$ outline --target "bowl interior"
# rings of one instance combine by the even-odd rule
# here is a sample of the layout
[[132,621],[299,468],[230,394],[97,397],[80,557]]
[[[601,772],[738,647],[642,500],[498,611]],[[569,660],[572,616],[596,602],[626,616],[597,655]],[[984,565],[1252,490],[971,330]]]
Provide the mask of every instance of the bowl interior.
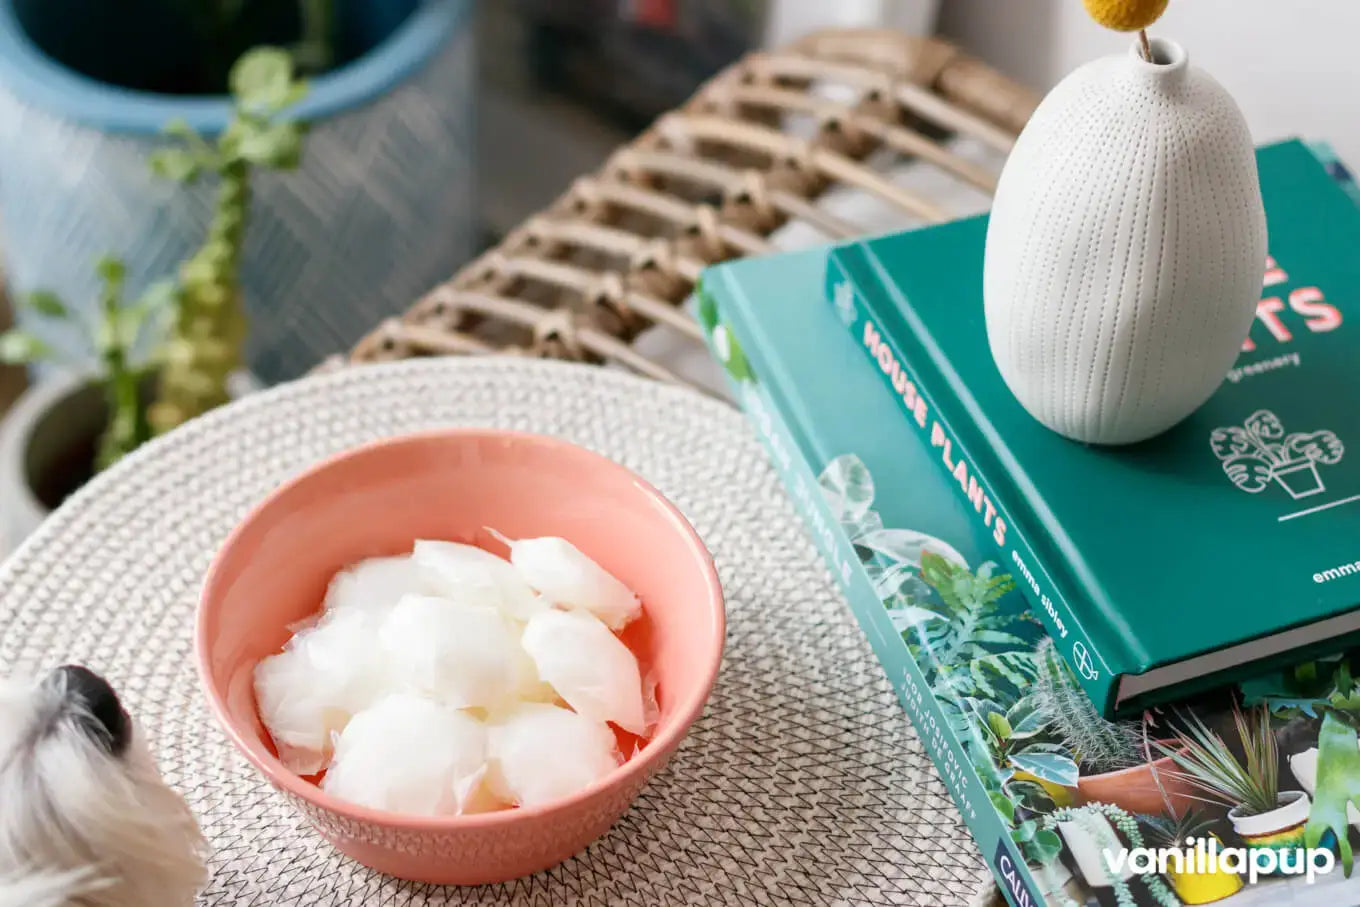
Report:
[[488,526],[512,538],[552,535],[566,538],[633,589],[644,602],[644,616],[629,627],[623,638],[655,678],[661,714],[654,740],[683,729],[702,707],[721,653],[723,622],[722,598],[709,556],[683,517],[658,493],[627,470],[589,451],[549,438],[490,431],[451,431],[393,439],[343,454],[282,487],[255,510],[227,541],[210,572],[199,614],[200,667],[209,697],[248,757],[276,780],[292,778],[278,761],[256,711],[252,672],[260,659],[279,650],[290,636],[287,626],[316,612],[334,573],[364,558],[409,552],[415,538],[433,538],[475,543],[504,556],[507,552],[484,531]]

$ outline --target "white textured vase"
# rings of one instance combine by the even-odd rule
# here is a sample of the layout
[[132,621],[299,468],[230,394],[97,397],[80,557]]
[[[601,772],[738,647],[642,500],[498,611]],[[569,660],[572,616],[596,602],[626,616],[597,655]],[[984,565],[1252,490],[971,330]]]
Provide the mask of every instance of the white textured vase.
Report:
[[1098,444],[1134,443],[1165,431],[1202,405],[1226,377],[1248,332],[1260,296],[1267,251],[1265,220],[1252,141],[1243,116],[1230,95],[1208,74],[1189,66],[1186,51],[1170,41],[1153,41],[1155,63],[1146,62],[1137,51],[1096,60],[1074,71],[1046,96],[1019,137],[1000,177],[987,234],[984,285],[986,322],[991,350],[1001,375],[1022,405],[1042,424],[1071,439]]

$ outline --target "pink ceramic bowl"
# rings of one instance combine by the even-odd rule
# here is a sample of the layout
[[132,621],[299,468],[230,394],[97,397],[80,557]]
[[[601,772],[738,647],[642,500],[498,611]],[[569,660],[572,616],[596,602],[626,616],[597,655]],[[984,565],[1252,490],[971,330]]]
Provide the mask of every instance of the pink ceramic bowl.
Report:
[[[196,647],[200,674],[212,710],[239,749],[341,852],[385,874],[439,884],[479,884],[506,880],[550,867],[585,848],[620,818],[649,777],[665,764],[703,708],[718,672],[725,631],[723,596],[710,556],[684,517],[650,485],[605,457],[551,438],[490,430],[448,430],[384,440],[329,459],[272,493],[230,536],[209,571],[198,614]],[[541,806],[463,817],[414,817],[366,809],[337,799],[283,768],[258,717],[252,683],[253,668],[263,657],[279,650],[289,637],[287,626],[318,610],[328,582],[337,571],[364,558],[407,552],[417,537],[471,541],[503,554],[482,530],[489,526],[512,538],[551,535],[567,538],[640,595],[645,613],[623,637],[655,677],[661,714],[656,731],[644,748],[603,780],[567,799]]]

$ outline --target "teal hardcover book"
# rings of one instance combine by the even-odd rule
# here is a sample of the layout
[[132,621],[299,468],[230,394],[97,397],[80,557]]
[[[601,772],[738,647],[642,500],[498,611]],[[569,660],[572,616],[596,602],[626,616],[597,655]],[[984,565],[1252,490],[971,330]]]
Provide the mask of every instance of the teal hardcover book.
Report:
[[850,244],[832,250],[826,273],[827,297],[899,407],[897,419],[916,431],[980,529],[987,533],[1092,699],[1106,715],[1137,713],[1147,706],[1346,645],[1360,629],[1360,336],[1360,208],[1307,145],[1291,141],[1261,149],[1258,161],[1271,241],[1262,301],[1240,359],[1212,400],[1180,425],[1150,442],[1123,448],[1085,447],[1045,430],[1025,412],[1007,389],[988,352],[980,287],[986,217]]
[[[741,401],[945,784],[999,888],[1014,907],[1200,903],[1211,894],[1227,907],[1327,907],[1360,902],[1360,881],[1334,863],[1332,872],[1240,875],[1238,871],[1179,874],[1161,871],[1109,873],[1103,851],[1117,861],[1130,850],[1176,843],[1190,833],[1241,849],[1235,804],[1218,802],[1177,781],[1166,757],[1144,755],[1140,723],[1109,723],[1097,713],[1006,573],[992,564],[994,542],[934,464],[938,453],[902,420],[884,418],[883,392],[874,374],[857,366],[862,354],[820,295],[826,252],[816,250],[719,266],[705,274],[701,319]],[[1273,780],[1285,799],[1348,840],[1345,798],[1360,797],[1360,772],[1354,771],[1360,721],[1360,657],[1308,662],[1252,680],[1232,694],[1267,720],[1281,741]],[[1158,736],[1171,732],[1170,717],[1192,715],[1214,728],[1230,729],[1233,718],[1221,697],[1187,701],[1159,717]],[[967,846],[948,825],[934,825],[930,846],[946,850]],[[1299,844],[1305,828],[1294,815],[1279,825],[1286,844]],[[927,903],[962,903],[939,894]]]
[[[863,350],[821,295],[828,249],[723,264],[705,272],[699,318],[742,403],[955,802],[998,886],[1013,907],[1219,903],[1229,907],[1332,907],[1360,902],[1360,879],[1351,874],[1351,847],[1360,845],[1360,789],[1360,659],[1356,653],[1304,662],[1152,712],[1157,724],[1107,721],[1095,711],[1049,635],[999,565],[993,534],[940,466],[940,452],[914,424],[899,417],[876,372],[863,367]],[[1279,792],[1280,809],[1256,815],[1229,796],[1206,794],[1181,779],[1168,757],[1146,747],[1147,734],[1173,741],[1191,717],[1233,740],[1234,701],[1278,741],[1268,780]],[[1296,860],[1290,871],[1256,872],[1242,862],[1254,840],[1278,848],[1299,847],[1311,832],[1338,860],[1307,873]],[[1194,864],[1129,868],[1131,849],[1174,846],[1195,837]],[[954,829],[936,825],[931,847],[958,848]],[[961,878],[953,899],[939,892],[914,903],[960,903],[970,882]],[[1200,856],[1208,840],[1222,864],[1215,870]]]
[[[999,884],[1015,905],[1067,904],[1067,898],[1049,901],[1044,893],[1074,882],[1058,856],[1062,846],[1058,830],[1025,812],[1009,760],[996,767],[964,711],[969,696],[989,705],[977,707],[1023,718],[1022,688],[1034,678],[1033,653],[1044,634],[1004,575],[988,566],[990,540],[975,530],[966,507],[935,474],[930,453],[904,424],[882,420],[869,432],[879,388],[874,376],[859,368],[859,352],[820,298],[827,253],[815,250],[724,264],[705,272],[699,315],[716,355],[725,365],[735,394],[761,438],[810,531]],[[937,551],[951,568],[962,565],[974,587],[948,605],[922,579],[922,555]],[[1076,782],[1076,764],[1062,753],[1048,753],[1037,739],[1032,750],[1022,747],[1017,757],[1056,784]],[[942,828],[938,847],[960,847]]]

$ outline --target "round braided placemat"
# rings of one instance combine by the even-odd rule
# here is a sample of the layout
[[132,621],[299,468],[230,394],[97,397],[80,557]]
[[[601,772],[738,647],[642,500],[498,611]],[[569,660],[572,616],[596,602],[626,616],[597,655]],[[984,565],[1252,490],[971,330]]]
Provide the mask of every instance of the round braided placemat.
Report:
[[[199,902],[207,905],[636,904],[903,904],[930,907],[964,904],[986,872],[939,778],[764,455],[738,412],[692,392],[592,367],[510,358],[424,360],[347,370],[286,385],[228,406],[145,447],[81,491],[0,569],[0,669],[25,672],[77,660],[107,674],[151,735],[169,782],[187,795],[214,848],[213,880]],[[705,714],[675,757],[610,834],[573,860],[528,879],[477,889],[439,889],[381,877],[339,856],[307,827],[237,754],[211,721],[197,686],[191,639],[197,590],[214,552],[246,510],[285,479],[325,456],[376,438],[419,429],[457,425],[486,425],[557,435],[604,453],[652,481],[687,514],[715,556],[727,595],[729,635],[723,669]]]

